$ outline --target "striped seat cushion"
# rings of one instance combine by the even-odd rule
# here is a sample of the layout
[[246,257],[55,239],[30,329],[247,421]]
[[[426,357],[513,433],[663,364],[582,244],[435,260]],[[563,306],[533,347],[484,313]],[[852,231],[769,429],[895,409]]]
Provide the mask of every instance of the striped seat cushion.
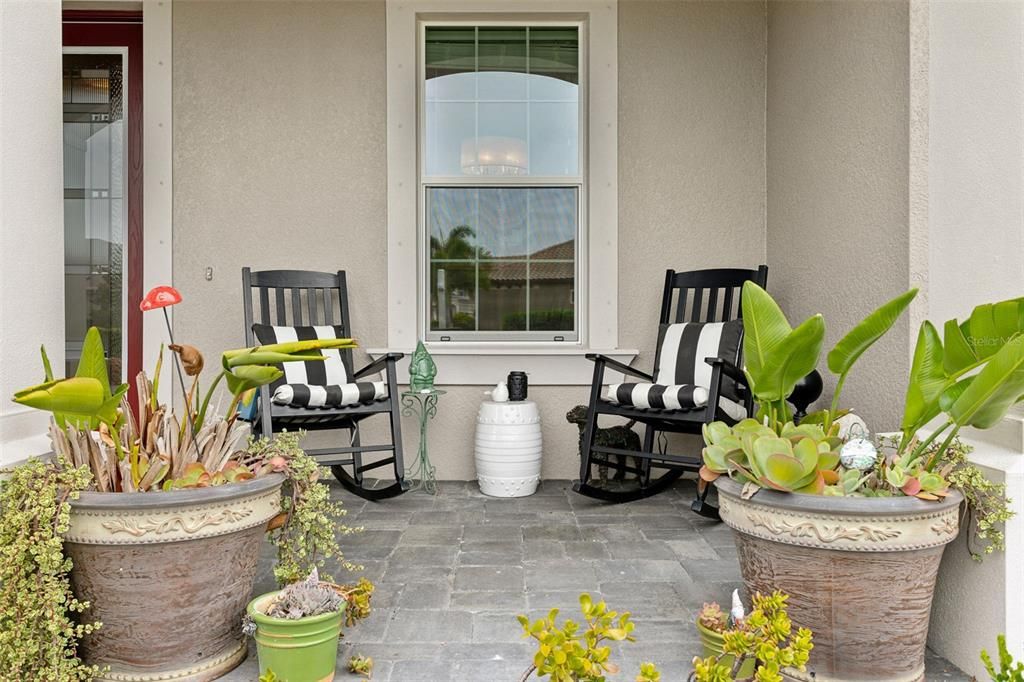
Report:
[[[273,402],[277,404],[314,408],[327,407],[340,407],[366,403],[386,399],[389,395],[384,381],[354,382],[350,381],[351,368],[339,349],[323,349],[323,360],[282,363],[279,367],[285,374],[270,386]],[[343,328],[335,325],[309,326],[276,326],[253,324],[253,331],[260,344],[268,344],[301,340],[347,338]]]
[[[610,385],[605,398],[611,403],[630,406],[642,409],[691,410],[706,407],[709,395],[707,389],[701,386],[685,385],[669,385],[650,383],[622,383]],[[738,420],[747,416],[745,406],[726,397],[719,397],[719,407],[732,418]]]
[[[689,410],[706,406],[711,382],[712,368],[704,358],[717,357],[738,365],[742,339],[742,320],[720,323],[682,323],[662,325],[660,330],[654,383],[624,383],[610,386],[605,398],[610,402],[647,409]],[[719,408],[738,420],[746,415],[736,382],[723,376],[721,386]]]
[[332,408],[371,403],[386,398],[388,394],[386,383],[381,380],[371,382],[359,382],[336,385],[320,386],[305,384],[285,384],[275,389],[272,399],[274,403],[296,407],[311,408]]

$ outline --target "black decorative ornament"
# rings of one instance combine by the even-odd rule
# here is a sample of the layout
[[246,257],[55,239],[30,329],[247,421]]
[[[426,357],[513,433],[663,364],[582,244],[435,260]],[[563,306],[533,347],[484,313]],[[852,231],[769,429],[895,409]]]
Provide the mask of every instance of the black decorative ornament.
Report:
[[528,389],[528,384],[527,373],[520,371],[513,371],[508,374],[507,383],[510,401],[523,401],[527,399]]
[[823,380],[818,370],[813,370],[797,382],[787,401],[795,407],[794,422],[799,423],[806,415],[807,408],[821,396],[823,389]]

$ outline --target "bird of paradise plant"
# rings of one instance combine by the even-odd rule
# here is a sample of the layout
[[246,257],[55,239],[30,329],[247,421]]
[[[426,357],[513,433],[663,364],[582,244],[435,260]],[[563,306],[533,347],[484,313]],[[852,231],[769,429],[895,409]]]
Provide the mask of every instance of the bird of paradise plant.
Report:
[[[100,332],[93,326],[86,335],[76,376],[55,380],[45,348],[41,348],[45,382],[16,392],[13,399],[15,403],[53,413],[50,437],[55,451],[77,465],[89,465],[98,491],[109,492],[214,485],[253,477],[247,468],[232,465],[232,457],[245,429],[235,424],[239,406],[255,394],[255,389],[278,380],[284,373],[276,365],[286,362],[324,360],[320,350],[355,347],[353,339],[324,339],[290,342],[223,351],[220,371],[207,390],[199,410],[193,411],[193,400],[204,363],[200,352],[192,346],[174,344],[188,375],[195,379],[191,392],[180,381],[186,413],[182,422],[166,406],[158,404],[157,395],[163,358],[162,345],[152,381],[142,371],[136,379],[139,401],[134,413],[127,401],[128,384],[111,389]],[[232,398],[222,418],[212,424],[207,421],[208,406],[222,380]],[[180,293],[160,286],[160,297],[148,296],[158,301],[181,301]]]
[[[945,454],[962,427],[990,428],[1001,420],[1010,406],[1024,399],[1024,298],[977,306],[966,321],[947,320],[942,339],[930,321],[921,325],[910,374],[898,443],[892,456],[880,459],[872,472],[843,471],[835,452],[840,444],[836,420],[846,412],[840,408],[841,391],[856,361],[892,328],[918,292],[914,288],[885,303],[855,326],[827,354],[827,367],[838,377],[830,407],[806,416],[796,428],[785,401],[798,381],[818,365],[826,328],[822,316],[814,315],[793,329],[772,296],[750,281],[743,288],[744,350],[748,383],[759,409],[759,420],[745,420],[732,427],[718,421],[705,428],[703,481],[707,482],[724,473],[760,487],[819,494],[903,494],[933,500],[947,495]],[[917,434],[942,414],[946,418],[922,440]],[[933,445],[942,434],[946,436],[937,448]]]

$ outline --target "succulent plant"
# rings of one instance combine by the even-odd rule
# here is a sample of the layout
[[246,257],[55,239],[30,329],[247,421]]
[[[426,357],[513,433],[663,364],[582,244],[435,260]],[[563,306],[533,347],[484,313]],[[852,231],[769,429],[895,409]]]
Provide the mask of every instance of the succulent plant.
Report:
[[717,602],[710,603],[704,603],[701,609],[698,613],[697,620],[698,624],[714,632],[720,633],[725,631],[728,626],[728,617]]
[[348,665],[349,672],[354,674],[363,675],[368,679],[372,679],[372,672],[374,664],[372,657],[365,657],[361,655],[354,655],[349,658]]
[[789,422],[782,426],[780,433],[752,419],[746,419],[731,427],[722,422],[715,422],[704,427],[705,446],[703,479],[712,480],[720,474],[730,474],[741,480],[753,482],[761,486],[787,492],[823,493],[826,486],[836,483],[839,479],[838,472],[840,439],[834,435],[835,427],[827,433],[819,424],[804,424],[797,426]]
[[692,661],[694,670],[689,679],[696,682],[726,682],[736,679],[737,674],[745,659],[755,658],[756,662],[754,679],[760,682],[783,682],[782,668],[793,668],[803,671],[813,647],[811,630],[800,628],[794,633],[786,605],[789,596],[777,590],[771,595],[756,594],[753,599],[753,610],[740,625],[723,632],[723,655],[704,658],[696,657]]
[[266,616],[293,620],[331,613],[340,612],[347,602],[335,587],[321,583],[315,567],[307,578],[285,587],[267,607]]

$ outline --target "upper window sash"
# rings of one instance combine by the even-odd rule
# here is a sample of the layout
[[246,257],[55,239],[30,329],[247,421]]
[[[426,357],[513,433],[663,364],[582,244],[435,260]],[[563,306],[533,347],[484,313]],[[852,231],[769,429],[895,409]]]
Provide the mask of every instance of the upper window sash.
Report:
[[419,28],[418,133],[421,182],[439,184],[580,184],[584,183],[586,124],[583,22],[550,21],[496,22],[468,21],[422,21]]

